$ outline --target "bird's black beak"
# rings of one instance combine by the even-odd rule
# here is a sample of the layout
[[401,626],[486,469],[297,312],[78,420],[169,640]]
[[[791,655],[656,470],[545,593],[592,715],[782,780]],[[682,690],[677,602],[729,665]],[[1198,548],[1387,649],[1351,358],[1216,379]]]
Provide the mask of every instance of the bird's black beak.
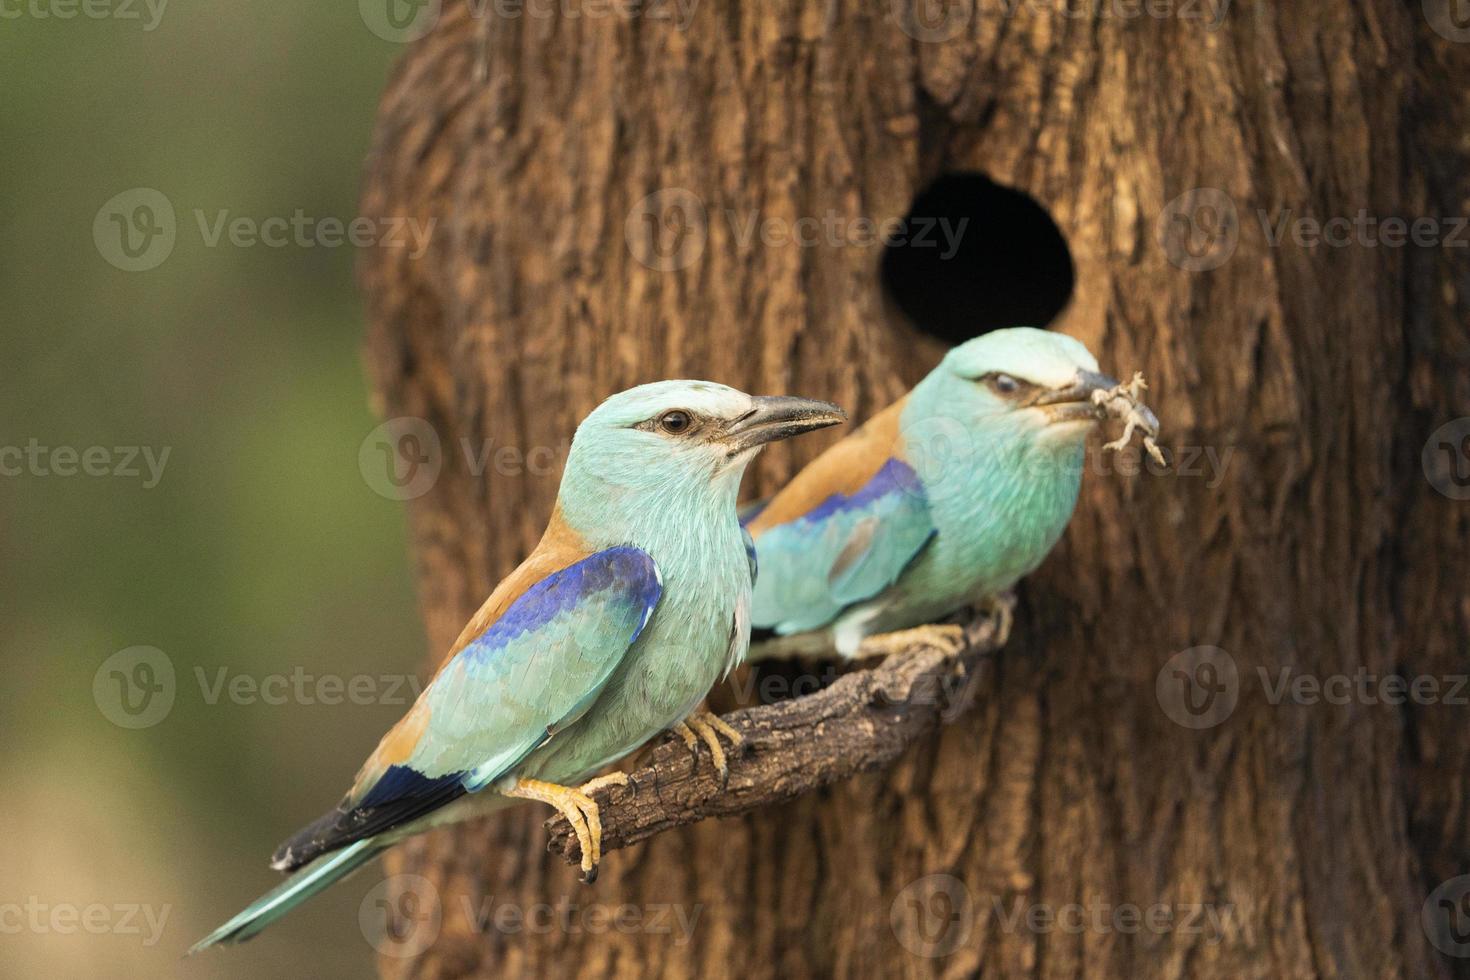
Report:
[[1045,389],[1032,400],[1031,405],[1045,407],[1050,422],[1067,422],[1104,419],[1105,413],[1102,408],[1093,401],[1093,392],[1106,391],[1118,386],[1119,382],[1114,378],[1105,374],[1083,370],[1079,370],[1070,384],[1062,387]]
[[846,413],[836,405],[820,401],[788,396],[755,396],[755,406],[750,412],[735,420],[727,427],[726,434],[732,445],[732,454],[759,447],[765,444],[846,421]]

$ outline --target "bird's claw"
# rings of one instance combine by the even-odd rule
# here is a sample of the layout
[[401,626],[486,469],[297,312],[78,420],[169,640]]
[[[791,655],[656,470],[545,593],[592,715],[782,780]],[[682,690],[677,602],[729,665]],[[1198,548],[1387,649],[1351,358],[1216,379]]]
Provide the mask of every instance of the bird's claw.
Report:
[[744,744],[744,737],[724,720],[710,712],[701,710],[691,715],[672,729],[697,757],[699,745],[701,741],[709,748],[713,762],[720,775],[722,787],[727,783],[729,773],[727,756],[720,742],[721,735],[735,748]]
[[949,623],[923,625],[908,629],[882,634],[877,634],[864,638],[859,653],[862,658],[883,657],[908,651],[919,645],[935,646],[943,649],[966,644],[965,630],[960,625]]
[[579,787],[578,791],[589,797],[596,792],[608,786],[628,787],[633,785],[632,777],[625,772],[617,771],[593,778]]
[[509,796],[543,802],[553,807],[567,819],[577,837],[581,856],[582,881],[590,884],[596,880],[601,856],[602,826],[598,804],[591,799],[587,789],[595,790],[604,786],[618,783],[617,777],[622,776],[621,786],[627,784],[626,773],[613,773],[595,779],[576,789],[534,779],[518,779],[512,787],[505,791]]
[[981,602],[977,608],[995,620],[995,627],[992,642],[993,647],[998,649],[1006,645],[1013,627],[1016,598],[1012,592],[989,597]]

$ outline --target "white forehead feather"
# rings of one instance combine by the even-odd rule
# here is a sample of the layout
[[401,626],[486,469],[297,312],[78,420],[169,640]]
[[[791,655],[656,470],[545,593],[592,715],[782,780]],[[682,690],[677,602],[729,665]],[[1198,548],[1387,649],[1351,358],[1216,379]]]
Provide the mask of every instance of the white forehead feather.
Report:
[[1028,327],[1017,327],[992,331],[954,348],[945,358],[945,365],[962,377],[977,378],[991,372],[1001,372],[1038,385],[1058,387],[1068,384],[1079,370],[1099,371],[1098,362],[1081,342],[1065,334]]
[[670,380],[641,385],[610,396],[588,416],[583,424],[619,426],[633,425],[668,410],[680,409],[715,418],[733,418],[748,412],[752,406],[751,396],[728,386],[701,380]]

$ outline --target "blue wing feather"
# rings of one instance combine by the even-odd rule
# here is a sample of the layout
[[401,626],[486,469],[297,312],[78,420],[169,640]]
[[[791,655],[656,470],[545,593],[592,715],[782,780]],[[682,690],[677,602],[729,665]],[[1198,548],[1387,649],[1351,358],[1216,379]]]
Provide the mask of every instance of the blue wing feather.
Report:
[[595,553],[548,575],[530,587],[478,637],[458,652],[424,691],[414,709],[428,717],[409,754],[358,785],[338,807],[282,845],[274,861],[279,868],[296,867],[327,851],[411,821],[510,772],[526,755],[584,713],[649,620],[663,591],[658,571],[649,555],[634,547],[616,547]]
[[631,546],[601,551],[545,578],[529,589],[500,618],[455,657],[424,694],[431,712],[428,726],[406,763],[429,777],[464,770],[467,789],[474,791],[499,778],[554,732],[574,722],[591,703],[649,619],[662,591],[657,569],[648,554]]
[[803,516],[765,530],[756,541],[759,569],[754,592],[753,625],[785,636],[829,625],[845,608],[875,596],[893,584],[936,533],[924,489],[913,469],[901,460],[891,457],[865,485],[852,495],[833,494]]

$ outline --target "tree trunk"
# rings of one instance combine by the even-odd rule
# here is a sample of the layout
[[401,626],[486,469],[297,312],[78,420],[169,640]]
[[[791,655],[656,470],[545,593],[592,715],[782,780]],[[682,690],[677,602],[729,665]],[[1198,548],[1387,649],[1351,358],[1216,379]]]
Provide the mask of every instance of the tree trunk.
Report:
[[[969,709],[883,770],[736,820],[706,821],[609,855],[593,887],[546,851],[545,809],[533,806],[399,847],[388,871],[423,876],[439,904],[432,931],[382,957],[386,977],[927,975],[1217,977],[1470,975],[1437,921],[1436,886],[1470,870],[1464,692],[1451,696],[1470,634],[1470,506],[1421,453],[1434,429],[1470,411],[1470,261],[1447,220],[1434,247],[1374,235],[1314,244],[1289,222],[1455,216],[1467,212],[1470,58],[1443,1],[1232,5],[1186,0],[961,4],[703,0],[690,10],[671,1],[634,15],[613,4],[528,5],[518,17],[448,3],[430,32],[407,49],[382,102],[363,202],[365,215],[435,222],[427,255],[372,249],[361,267],[372,327],[367,351],[382,414],[425,418],[442,444],[439,478],[409,505],[423,610],[434,659],[545,526],[570,432],[606,394],[656,378],[702,376],[752,391],[830,398],[860,421],[899,395],[936,363],[944,343],[912,327],[883,289],[881,253],[855,219],[896,220],[939,175],[978,172],[1039,200],[1063,232],[1075,264],[1075,292],[1053,326],[1083,340],[1112,374],[1145,371],[1176,469],[1123,475],[1122,460],[1092,450],[1076,516],[1057,551],[1024,586],[1014,634]],[[839,432],[773,447],[754,465],[750,494],[770,492]],[[1357,681],[1397,675],[1438,679],[1436,703],[1387,704]],[[983,269],[947,268],[960,322],[995,303]],[[976,213],[966,231],[1004,253],[1023,233]],[[1329,682],[1322,696],[1279,684],[1283,676]],[[1335,674],[1355,683],[1347,704],[1328,703]]]

